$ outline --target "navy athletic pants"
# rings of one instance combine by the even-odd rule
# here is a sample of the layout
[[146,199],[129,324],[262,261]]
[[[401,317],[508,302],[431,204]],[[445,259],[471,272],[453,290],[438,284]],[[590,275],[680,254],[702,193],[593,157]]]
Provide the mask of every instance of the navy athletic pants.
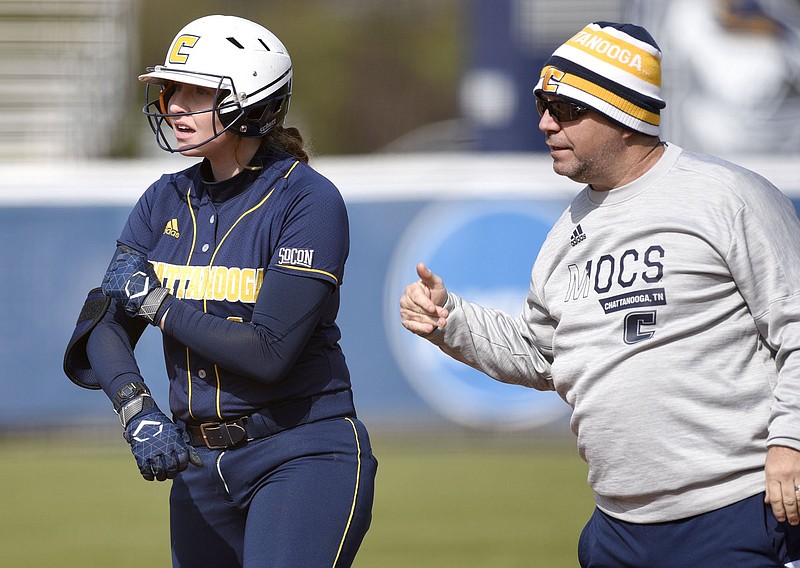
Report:
[[764,504],[764,492],[723,508],[704,514],[672,522],[652,524],[635,524],[617,520],[596,509],[581,535],[577,549],[581,568],[777,568],[781,567],[800,568],[800,527],[777,522],[769,505]]
[[173,566],[177,568],[289,568],[345,568],[350,566],[370,524],[377,462],[373,456],[368,434],[362,423],[354,418],[337,418],[301,425],[229,450],[197,449],[204,463],[203,469],[191,465],[173,481],[170,499],[170,516]]

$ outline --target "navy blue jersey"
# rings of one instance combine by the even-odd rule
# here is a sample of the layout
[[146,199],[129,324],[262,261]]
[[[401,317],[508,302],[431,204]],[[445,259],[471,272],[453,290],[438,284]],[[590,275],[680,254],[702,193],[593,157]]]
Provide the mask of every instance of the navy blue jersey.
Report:
[[[172,304],[165,323],[164,350],[170,385],[170,406],[176,418],[186,422],[217,421],[246,415],[263,408],[286,402],[350,389],[349,373],[339,345],[340,331],[335,322],[339,307],[339,292],[349,248],[349,231],[346,208],[337,187],[311,167],[287,155],[257,155],[264,167],[256,172],[246,171],[220,184],[204,183],[201,164],[164,176],[146,190],[131,213],[118,242],[147,254],[163,284],[179,301]],[[275,364],[282,372],[272,375],[268,357],[258,370],[258,347],[232,349],[229,363],[224,340],[246,329],[230,326],[253,326],[254,312],[272,302],[294,302],[284,291],[272,299],[262,289],[270,274],[292,277],[299,285],[313,281],[330,289],[323,302],[297,317],[313,317],[314,326],[304,344]],[[281,341],[282,333],[266,331],[265,343]],[[215,325],[219,337],[210,345],[208,329]],[[208,348],[190,348],[195,338]],[[281,305],[285,313],[294,307]],[[253,361],[238,360],[252,356]]]

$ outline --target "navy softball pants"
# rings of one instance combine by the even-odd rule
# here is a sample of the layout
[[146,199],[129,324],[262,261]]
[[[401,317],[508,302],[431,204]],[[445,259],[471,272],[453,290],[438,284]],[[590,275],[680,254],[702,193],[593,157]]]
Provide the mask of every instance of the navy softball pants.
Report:
[[197,449],[205,466],[201,468],[191,465],[174,480],[170,497],[170,517],[173,567],[178,568],[345,568],[351,565],[370,524],[377,465],[364,424],[354,418],[336,418],[306,424],[227,450]]
[[578,551],[581,568],[778,568],[783,567],[800,568],[800,527],[777,522],[769,505],[764,504],[764,492],[728,506],[708,513],[672,522],[652,524],[634,524],[614,519],[597,508],[580,536]]

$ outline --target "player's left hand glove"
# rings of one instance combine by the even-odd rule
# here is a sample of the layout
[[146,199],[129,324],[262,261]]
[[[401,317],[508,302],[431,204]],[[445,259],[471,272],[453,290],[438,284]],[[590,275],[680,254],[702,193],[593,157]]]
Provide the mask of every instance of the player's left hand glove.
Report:
[[159,410],[155,406],[153,412],[140,414],[129,423],[124,434],[125,439],[130,443],[132,452],[142,475],[147,481],[173,479],[179,473],[187,468],[189,463],[202,467],[202,462],[194,449],[183,440],[183,431]]
[[202,461],[193,447],[188,444],[183,430],[169,419],[158,407],[144,383],[136,381],[123,384],[111,400],[124,430],[124,437],[129,443],[142,476],[148,481],[172,479],[179,473],[187,468],[189,463],[202,467]]
[[142,254],[126,247],[120,247],[117,255],[111,263],[105,275],[101,286],[103,293],[122,302],[125,309],[129,315],[143,317],[153,325],[158,325],[172,302],[175,298],[161,284],[151,264]]

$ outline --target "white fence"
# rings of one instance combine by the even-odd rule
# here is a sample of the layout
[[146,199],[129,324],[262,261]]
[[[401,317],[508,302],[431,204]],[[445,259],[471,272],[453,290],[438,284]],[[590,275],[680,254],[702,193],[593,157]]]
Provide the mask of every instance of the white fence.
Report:
[[78,158],[104,156],[120,131],[120,117],[125,114],[125,83],[130,80],[130,57],[136,53],[137,32],[135,13],[136,0],[0,0],[0,159],[10,160]]

